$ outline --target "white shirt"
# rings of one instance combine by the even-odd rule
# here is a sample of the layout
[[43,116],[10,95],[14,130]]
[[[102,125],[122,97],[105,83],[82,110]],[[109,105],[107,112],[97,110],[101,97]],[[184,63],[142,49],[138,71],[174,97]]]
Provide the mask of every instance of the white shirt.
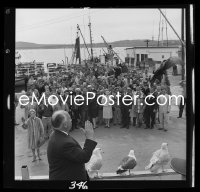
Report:
[[67,135],[69,135],[67,132],[59,130],[60,131]]

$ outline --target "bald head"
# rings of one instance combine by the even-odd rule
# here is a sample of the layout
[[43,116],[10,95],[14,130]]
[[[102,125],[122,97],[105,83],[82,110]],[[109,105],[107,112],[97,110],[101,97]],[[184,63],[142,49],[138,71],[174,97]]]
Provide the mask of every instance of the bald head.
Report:
[[69,131],[70,128],[71,130],[71,118],[68,112],[67,112],[63,110],[59,110],[55,112],[54,112],[51,119],[52,125],[54,129],[61,130]]

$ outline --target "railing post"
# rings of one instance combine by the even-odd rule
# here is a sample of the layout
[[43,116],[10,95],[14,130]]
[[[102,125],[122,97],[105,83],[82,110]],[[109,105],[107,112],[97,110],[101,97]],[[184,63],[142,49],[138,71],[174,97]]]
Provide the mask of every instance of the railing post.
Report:
[[30,179],[29,174],[28,168],[27,165],[23,165],[21,168],[22,178],[22,180],[29,180]]

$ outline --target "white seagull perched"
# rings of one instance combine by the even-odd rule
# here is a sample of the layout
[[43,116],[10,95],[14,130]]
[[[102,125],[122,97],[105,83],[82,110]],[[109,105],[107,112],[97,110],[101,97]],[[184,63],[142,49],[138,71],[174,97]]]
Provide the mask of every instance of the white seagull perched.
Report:
[[130,170],[134,168],[137,164],[136,158],[134,152],[134,150],[130,150],[129,154],[127,155],[129,156],[124,157],[121,162],[116,172],[118,174],[120,174],[126,172],[128,170],[129,172],[129,176],[130,174]]
[[100,154],[104,153],[101,148],[95,148],[92,155],[90,160],[88,164],[87,165],[87,170],[90,177],[93,178],[95,177],[100,178],[101,176],[100,174],[99,176],[99,171],[103,164],[102,163],[102,155]]
[[152,172],[157,173],[161,167],[163,172],[164,172],[164,166],[168,164],[171,158],[168,151],[168,144],[166,143],[162,143],[161,147],[162,148],[154,152],[152,158],[151,157],[149,165],[145,167],[145,170],[150,170]]

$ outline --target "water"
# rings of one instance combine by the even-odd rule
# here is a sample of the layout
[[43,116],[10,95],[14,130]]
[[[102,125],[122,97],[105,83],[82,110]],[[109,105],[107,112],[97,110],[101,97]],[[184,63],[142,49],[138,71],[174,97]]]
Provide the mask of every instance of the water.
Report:
[[[64,60],[65,62],[65,54],[66,56],[66,61],[70,62],[70,60],[72,56],[72,49],[67,48],[65,49],[33,49],[17,50],[21,55],[21,62],[31,62],[35,60],[35,62],[54,63],[62,63]],[[125,52],[125,48],[127,47],[117,47],[112,49],[114,49],[114,50],[120,57],[124,62],[126,54]],[[104,52],[103,52],[102,48],[93,48],[94,56],[96,56],[103,55]],[[88,59],[88,53],[86,49],[85,48],[81,48],[81,59]],[[105,51],[108,51],[106,50],[108,49],[104,48]]]

